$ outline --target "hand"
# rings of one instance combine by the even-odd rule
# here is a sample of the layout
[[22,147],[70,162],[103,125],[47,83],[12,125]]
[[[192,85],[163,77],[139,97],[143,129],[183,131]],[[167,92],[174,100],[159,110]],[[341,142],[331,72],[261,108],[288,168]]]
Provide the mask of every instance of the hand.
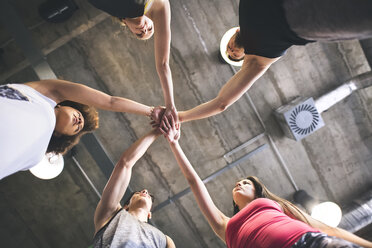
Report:
[[177,143],[181,135],[180,124],[178,124],[178,126],[179,128],[176,127],[175,121],[172,115],[170,116],[170,120],[166,117],[163,118],[160,128],[159,128],[162,133],[163,133],[165,138],[171,143]]
[[162,119],[164,119],[166,117],[168,120],[169,122],[171,119],[171,115],[175,121],[175,125],[178,130],[179,128],[179,120],[178,113],[175,107],[173,106],[171,107],[166,109]]
[[151,120],[152,120],[150,124],[151,124],[153,128],[155,127],[159,127],[161,123],[163,117],[166,110],[165,107],[161,106],[157,106],[156,108],[155,106],[150,115]]

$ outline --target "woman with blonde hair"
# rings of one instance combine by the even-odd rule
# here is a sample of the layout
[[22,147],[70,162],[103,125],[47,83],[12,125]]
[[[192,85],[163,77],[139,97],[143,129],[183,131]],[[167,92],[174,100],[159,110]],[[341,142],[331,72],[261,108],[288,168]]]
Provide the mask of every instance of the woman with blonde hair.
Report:
[[123,26],[127,26],[130,31],[139,39],[144,40],[148,40],[154,33],[154,49],[156,69],[162,86],[166,110],[165,111],[165,116],[171,115],[178,120],[178,117],[174,101],[172,76],[169,64],[171,33],[170,23],[171,15],[169,0],[88,0],[92,5],[101,10],[106,12],[117,19]]
[[174,119],[163,118],[161,127],[161,131],[168,140],[172,151],[181,169],[191,188],[200,209],[217,236],[230,248],[275,248],[279,247],[284,248],[341,248],[372,247],[372,243],[342,229],[326,225],[303,212],[294,205],[270,192],[256,177],[250,177],[238,181],[232,191],[232,197],[236,214],[231,218],[222,213],[215,205],[202,181],[183,152],[178,142],[180,135],[180,131],[176,126]]
[[102,92],[83,85],[62,80],[44,80],[18,84],[0,85],[0,156],[1,160],[0,167],[0,179],[21,170],[26,170],[34,166],[41,161],[46,152],[60,153],[64,154],[76,144],[84,133],[94,131],[98,126],[98,114],[94,107],[111,111],[132,113],[151,117],[153,119],[159,119],[153,108],[121,97],[110,96]]

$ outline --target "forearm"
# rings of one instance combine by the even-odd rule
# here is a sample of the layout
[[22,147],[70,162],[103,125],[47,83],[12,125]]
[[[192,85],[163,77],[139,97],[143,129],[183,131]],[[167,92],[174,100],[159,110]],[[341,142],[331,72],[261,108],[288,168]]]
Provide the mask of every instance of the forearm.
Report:
[[227,109],[231,105],[235,102],[252,86],[255,81],[257,77],[251,78],[250,75],[250,71],[241,70],[236,74],[222,87],[217,96],[217,97],[192,109],[185,111],[179,112],[180,122],[185,122],[193,120],[201,119],[209,117],[220,113]]
[[102,196],[102,202],[104,202],[104,206],[106,206],[110,209],[115,208],[119,203],[125,192],[129,184],[133,167],[138,160],[142,157],[148,148],[159,135],[156,131],[153,130],[143,136],[130,146],[122,155],[120,159],[116,165],[104,190]]
[[194,169],[179,145],[178,142],[170,144],[173,153],[177,161],[182,172],[187,180],[194,195],[198,205],[203,214],[214,231],[224,242],[225,240],[225,230],[228,219],[215,205],[210,196],[204,184]]
[[175,106],[174,102],[173,87],[172,76],[170,68],[168,63],[164,63],[156,66],[157,72],[160,80],[164,98],[164,103],[167,109]]
[[229,80],[221,89],[217,97],[190,110],[184,111],[179,112],[179,116],[180,122],[185,122],[209,117],[220,113],[227,109],[231,105],[237,101],[253,84],[262,74],[263,72],[261,68],[253,67],[249,69],[242,69]]
[[201,119],[216,115],[222,112],[227,108],[220,104],[219,98],[215,98],[212,100],[197,106],[189,110],[185,111],[179,111],[178,114],[180,123],[181,122],[187,122],[189,121]]
[[154,48],[155,62],[156,68],[161,84],[166,108],[174,107],[173,87],[172,76],[169,63],[171,36],[170,20],[171,16],[169,1],[158,1],[157,13],[153,15],[153,21],[155,30],[154,39]]
[[328,235],[337,237],[351,242],[363,247],[370,248],[372,248],[372,242],[371,242],[360,237],[352,233],[340,228],[333,228],[329,231],[325,231]]
[[324,223],[313,218],[309,215],[305,213],[301,212],[306,218],[309,222],[310,226],[311,226],[330,236],[334,236],[351,242],[359,245],[360,246],[365,247],[372,248],[372,242],[371,242],[359,237],[356,235],[343,229],[335,227],[332,227],[325,224]]
[[152,143],[156,140],[156,138],[160,136],[160,133],[156,130],[155,129],[150,131],[150,132],[143,136],[134,143],[123,153],[119,161],[119,163],[123,164],[130,167],[134,165],[144,154]]
[[222,112],[239,99],[264,73],[270,66],[270,65],[280,58],[270,59],[258,56],[250,55],[245,55],[244,63],[241,69],[223,86],[219,92],[217,97],[210,101],[202,104],[192,109],[185,111],[180,111],[179,116],[180,122],[185,122],[187,121],[205,118],[215,115]]
[[61,80],[55,80],[51,79],[28,83],[28,85],[57,102],[58,103],[63,101],[68,100],[81,103],[86,105],[93,106],[97,108],[107,110],[119,112],[125,112],[137,114],[150,116],[152,107],[143,104],[121,97],[111,96],[103,92],[84,85],[67,81]]
[[148,106],[128,99],[120,97],[116,97],[115,96],[111,97],[110,105],[106,107],[101,108],[103,109],[118,112],[124,112],[141,115],[148,116],[150,116],[153,108],[152,106]]
[[196,172],[186,156],[183,151],[178,142],[174,142],[176,143],[170,143],[170,146],[172,151],[181,170],[186,179],[190,184],[195,185],[198,180],[199,184],[203,184],[204,187],[204,185],[202,181]]

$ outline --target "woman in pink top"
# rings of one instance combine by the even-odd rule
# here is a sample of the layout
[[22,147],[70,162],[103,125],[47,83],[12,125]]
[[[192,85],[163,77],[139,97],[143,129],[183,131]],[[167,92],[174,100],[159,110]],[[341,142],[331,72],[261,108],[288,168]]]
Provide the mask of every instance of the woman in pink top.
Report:
[[172,116],[171,119],[163,118],[161,125],[161,131],[168,140],[172,151],[183,173],[189,184],[199,206],[205,217],[216,234],[230,248],[269,248],[290,247],[295,248],[304,247],[313,248],[360,247],[372,247],[372,243],[344,230],[326,225],[312,218],[308,215],[289,202],[273,194],[255,177],[250,177],[238,181],[232,191],[234,206],[237,213],[231,219],[223,214],[215,205],[202,181],[195,171],[182,150],[178,142],[180,135],[180,129],[178,129]]

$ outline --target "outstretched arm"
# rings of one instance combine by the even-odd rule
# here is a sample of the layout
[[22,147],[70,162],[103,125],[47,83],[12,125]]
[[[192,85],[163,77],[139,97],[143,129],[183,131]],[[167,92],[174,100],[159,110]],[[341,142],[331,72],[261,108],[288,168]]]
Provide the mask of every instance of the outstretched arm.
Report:
[[172,117],[170,123],[167,118],[163,119],[161,130],[164,135],[168,140],[172,151],[179,165],[181,170],[188,182],[195,197],[199,207],[205,217],[208,221],[210,225],[219,238],[225,242],[225,232],[227,224],[229,218],[224,215],[215,205],[210,196],[204,184],[194,169],[186,156],[183,151],[178,142],[180,135],[180,130],[177,130],[175,126],[175,122]]
[[329,226],[317,220],[316,220],[309,215],[304,212],[301,211],[304,216],[306,217],[309,222],[310,225],[314,228],[316,228],[330,236],[334,236],[348,241],[363,247],[370,248],[372,248],[372,242],[371,242],[360,237],[352,233],[340,228],[334,227]]
[[170,20],[171,18],[170,5],[168,0],[165,1],[157,1],[152,8],[155,8],[152,17],[154,24],[154,40],[155,60],[156,68],[161,84],[163,92],[165,104],[166,109],[165,116],[173,115],[177,119],[177,113],[174,102],[172,76],[169,64],[170,49],[171,37]]
[[220,113],[223,111],[235,102],[252,86],[255,81],[259,79],[270,66],[273,63],[280,58],[276,58],[272,59],[254,55],[245,55],[244,62],[242,67],[221,89],[217,97],[210,101],[202,104],[192,109],[185,111],[179,112],[179,118],[180,122],[186,122],[188,121],[206,118]]
[[92,106],[102,109],[107,110],[119,112],[125,112],[148,116],[151,116],[153,108],[137,102],[121,97],[111,96],[107,94],[84,85],[63,80],[53,79],[48,79],[50,80],[45,80],[27,83],[25,84],[31,87],[58,103],[67,100],[73,101]]
[[139,139],[128,149],[123,153],[120,159],[117,163],[103,191],[102,197],[100,201],[97,206],[94,217],[94,221],[96,233],[113,215],[120,207],[120,201],[124,195],[130,181],[131,176],[133,167],[137,161],[141,158],[148,148],[155,140],[160,134],[158,130],[153,130],[148,133]]

